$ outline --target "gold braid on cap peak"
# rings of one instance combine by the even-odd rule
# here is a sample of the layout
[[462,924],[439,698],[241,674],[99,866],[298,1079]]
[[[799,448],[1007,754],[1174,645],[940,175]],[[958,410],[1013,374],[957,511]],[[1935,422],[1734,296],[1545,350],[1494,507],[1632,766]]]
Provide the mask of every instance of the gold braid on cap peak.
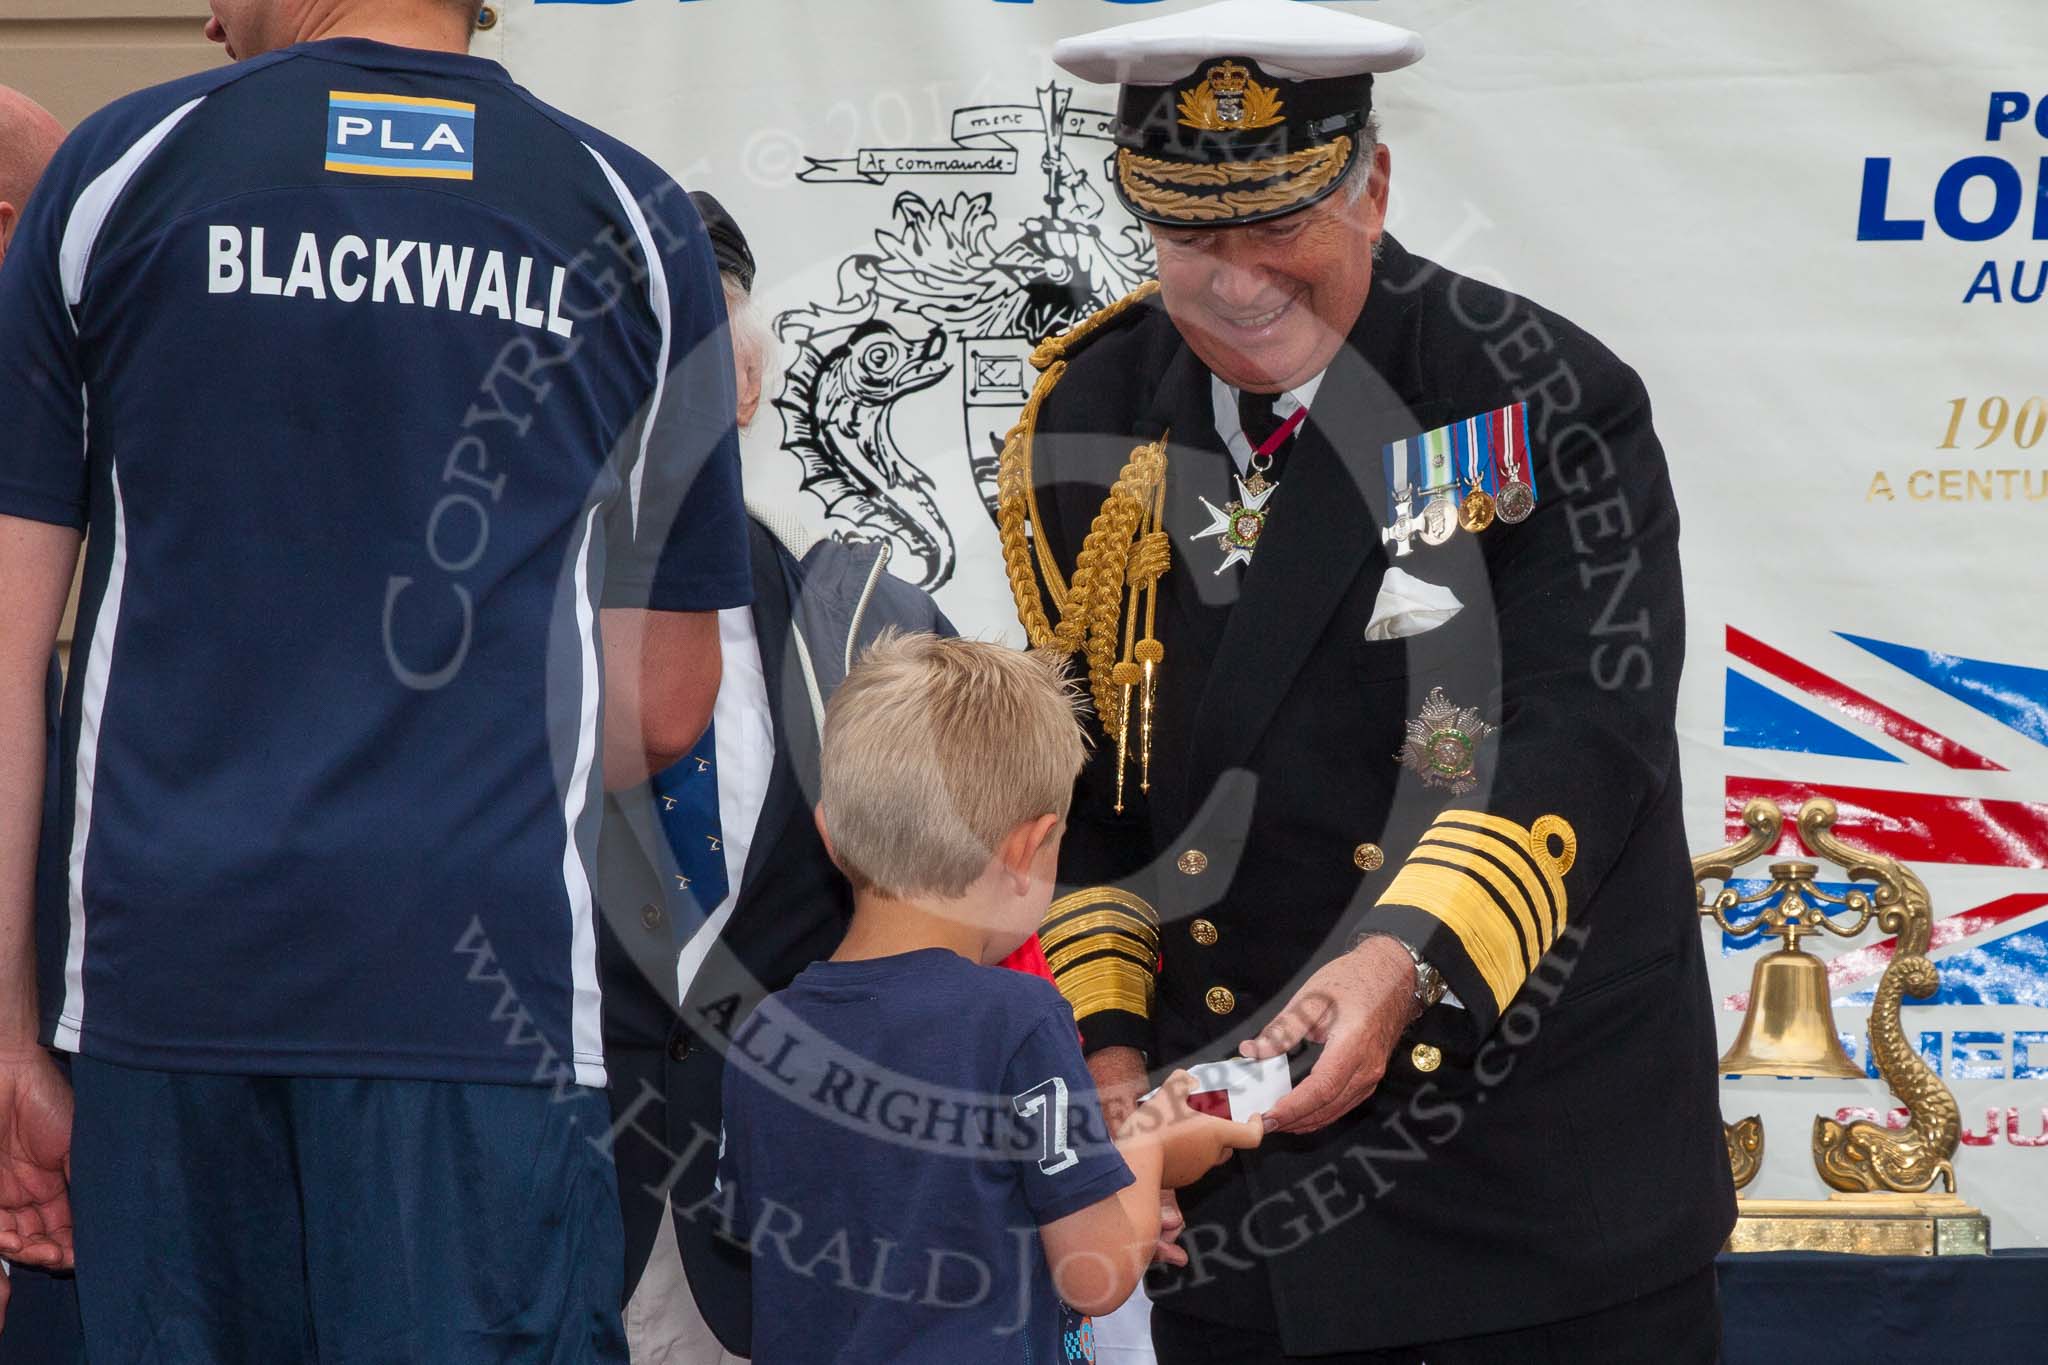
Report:
[[1032,467],[1032,447],[1042,407],[1065,372],[1068,355],[1158,291],[1153,280],[1064,333],[1046,339],[1032,353],[1031,362],[1042,374],[1019,420],[1006,439],[999,470],[998,530],[1019,619],[1033,648],[1084,654],[1094,705],[1105,732],[1117,740],[1117,808],[1120,812],[1130,742],[1134,692],[1140,703],[1141,787],[1149,792],[1151,719],[1163,650],[1153,634],[1158,583],[1170,565],[1170,542],[1162,527],[1167,437],[1137,447],[1119,474],[1083,542],[1070,577],[1063,575],[1043,530]]
[[1350,164],[1353,140],[1343,135],[1328,143],[1312,146],[1290,154],[1246,162],[1213,164],[1166,161],[1122,149],[1116,155],[1121,186],[1132,202],[1147,211],[1167,219],[1191,224],[1220,222],[1237,218],[1270,214],[1307,202],[1328,187]]

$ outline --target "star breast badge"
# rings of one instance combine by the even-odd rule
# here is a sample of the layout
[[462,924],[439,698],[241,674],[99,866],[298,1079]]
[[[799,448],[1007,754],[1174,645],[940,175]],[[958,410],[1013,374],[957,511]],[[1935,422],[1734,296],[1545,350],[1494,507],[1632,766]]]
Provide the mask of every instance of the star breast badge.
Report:
[[1407,736],[1402,751],[1396,756],[1403,766],[1416,773],[1427,786],[1443,789],[1462,796],[1476,785],[1475,773],[1477,748],[1497,728],[1485,722],[1475,708],[1460,709],[1450,702],[1441,688],[1432,688],[1417,716],[1407,722]]
[[1248,564],[1265,527],[1269,514],[1267,506],[1278,486],[1255,475],[1249,482],[1240,476],[1234,480],[1240,496],[1220,510],[1206,498],[1199,499],[1214,520],[1189,538],[1197,540],[1216,536],[1218,546],[1224,551],[1224,560],[1214,572],[1219,575],[1235,564]]

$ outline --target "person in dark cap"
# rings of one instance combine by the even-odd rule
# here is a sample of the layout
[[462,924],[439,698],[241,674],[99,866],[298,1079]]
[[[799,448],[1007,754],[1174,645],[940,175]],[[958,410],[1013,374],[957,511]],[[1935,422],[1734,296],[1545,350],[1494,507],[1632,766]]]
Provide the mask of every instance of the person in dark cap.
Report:
[[[728,1040],[760,1000],[837,947],[851,913],[852,891],[831,861],[813,823],[822,708],[863,648],[886,630],[955,632],[926,594],[888,572],[888,544],[824,539],[786,516],[749,508],[749,549],[755,593],[752,606],[719,613],[724,671],[709,728],[682,760],[642,785],[607,796],[598,856],[599,954],[613,1127],[604,1140],[616,1162],[626,1244],[625,1321],[632,1360],[667,1365],[723,1365],[750,1353],[748,1266],[742,1254],[712,1236],[715,1220],[682,1215],[711,1195],[718,1160],[723,1060]],[[737,223],[714,197],[698,191],[691,196],[708,231],[725,293],[743,431],[752,424],[775,367],[773,335],[754,300],[755,258]]]
[[750,246],[735,220],[716,197],[706,191],[692,191],[689,196],[704,223],[723,277],[744,295],[751,297],[757,270],[756,262]]
[[751,248],[733,217],[711,193],[693,190],[689,196],[705,224],[719,268],[733,342],[739,403],[739,422],[743,433],[752,427],[775,363],[776,348],[773,333],[752,296],[758,267]]
[[1556,313],[1410,253],[1384,231],[1392,159],[1373,115],[1374,78],[1420,59],[1416,34],[1293,0],[1233,0],[1061,42],[1054,60],[1081,79],[1122,85],[1113,178],[1158,247],[1158,280],[1036,352],[1043,378],[1004,455],[1000,517],[1008,572],[1031,643],[1084,660],[1100,735],[1079,783],[1043,943],[1112,1111],[1165,1069],[1224,1056],[1290,1057],[1296,1086],[1268,1112],[1268,1142],[1180,1196],[1185,1229],[1162,1245],[1152,1280],[1154,1341],[1163,1362],[1607,1362],[1716,1360],[1720,1322],[1712,1261],[1735,1217],[1716,1088],[1714,1032],[1682,814],[1674,715],[1685,633],[1673,497],[1642,381],[1600,343]]

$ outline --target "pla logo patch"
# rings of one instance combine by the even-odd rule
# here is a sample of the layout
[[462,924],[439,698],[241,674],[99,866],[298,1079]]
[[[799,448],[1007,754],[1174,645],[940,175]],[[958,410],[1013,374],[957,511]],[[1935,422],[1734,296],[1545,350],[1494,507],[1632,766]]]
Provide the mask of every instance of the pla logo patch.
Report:
[[422,97],[340,91],[329,92],[325,170],[347,174],[473,181],[476,105],[469,103]]

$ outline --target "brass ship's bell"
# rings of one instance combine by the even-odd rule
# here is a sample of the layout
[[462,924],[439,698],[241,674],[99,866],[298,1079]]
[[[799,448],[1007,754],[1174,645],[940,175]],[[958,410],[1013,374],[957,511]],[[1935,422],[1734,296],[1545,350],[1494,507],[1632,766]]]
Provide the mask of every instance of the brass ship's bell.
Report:
[[[1781,926],[1772,923],[1765,932],[1782,940],[1780,948],[1759,960],[1753,975],[1749,1006],[1735,1041],[1719,1062],[1722,1075],[1864,1078],[1866,1074],[1843,1050],[1832,1014],[1826,964],[1798,946],[1799,938],[1813,930],[1803,928],[1797,918],[1787,918]],[[1772,866],[1773,877],[1792,884],[1811,879],[1818,869],[1810,863],[1783,863]]]
[[[1878,1047],[1880,1037],[1898,1041],[1904,1028],[1899,1001],[1909,991],[1922,998],[1933,921],[1930,899],[1921,878],[1893,858],[1849,844],[1834,833],[1839,808],[1828,798],[1812,796],[1801,805],[1795,826],[1799,844],[1846,872],[1851,886],[1837,895],[1816,884],[1817,863],[1787,860],[1770,866],[1771,881],[1761,889],[1737,875],[1745,865],[1777,848],[1788,824],[1777,802],[1759,795],[1742,808],[1743,837],[1731,845],[1692,858],[1698,908],[1725,933],[1746,938],[1759,931],[1781,941],[1755,968],[1749,1010],[1721,1066],[1727,1074],[1854,1079],[1863,1075],[1843,1049],[1833,1020],[1826,965],[1799,947],[1802,938],[1817,933],[1853,940],[1874,921],[1893,936],[1893,955],[1874,998],[1869,1031],[1875,1068],[1894,1096],[1907,1105],[1908,1128],[1895,1134],[1875,1122],[1818,1117],[1810,1130],[1815,1168],[1832,1193],[1824,1199],[1738,1197],[1738,1217],[1725,1249],[1732,1252],[1813,1251],[1907,1257],[1986,1255],[1990,1249],[1989,1220],[1956,1194],[1954,1164],[1959,1132],[1954,1095],[1931,1068],[1908,1050]],[[1759,1175],[1764,1155],[1763,1120],[1755,1115],[1723,1127],[1730,1174],[1739,1192]],[[1709,900],[1707,881],[1724,884]],[[1946,1177],[1946,1192],[1931,1188]]]

